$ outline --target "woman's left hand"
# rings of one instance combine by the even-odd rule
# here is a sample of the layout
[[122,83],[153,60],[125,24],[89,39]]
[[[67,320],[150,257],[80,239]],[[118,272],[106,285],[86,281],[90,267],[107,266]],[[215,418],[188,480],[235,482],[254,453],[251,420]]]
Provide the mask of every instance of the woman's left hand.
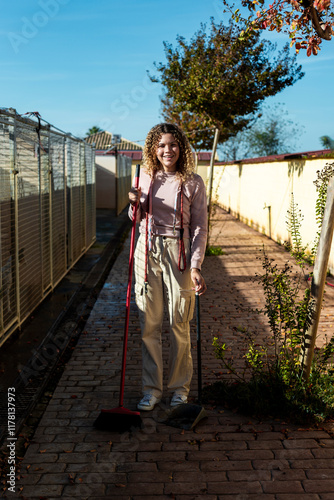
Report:
[[207,285],[206,287],[205,281],[199,269],[194,268],[192,269],[191,270],[191,278],[195,286],[192,289],[197,293],[200,295],[204,294],[207,289]]

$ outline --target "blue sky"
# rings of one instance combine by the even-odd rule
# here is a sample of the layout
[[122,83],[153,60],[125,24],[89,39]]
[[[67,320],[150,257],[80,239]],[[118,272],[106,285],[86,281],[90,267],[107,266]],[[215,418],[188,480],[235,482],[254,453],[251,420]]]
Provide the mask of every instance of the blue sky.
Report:
[[[17,0],[10,2],[2,2],[0,25],[0,68],[0,107],[13,107],[20,113],[38,111],[44,119],[63,130],[82,137],[93,124],[134,141],[144,139],[149,129],[160,120],[160,101],[161,87],[149,81],[146,71],[154,72],[153,61],[164,61],[163,40],[174,44],[178,33],[188,39],[199,29],[201,23],[208,23],[211,16],[221,20],[220,0],[171,0],[167,1],[155,0],[144,1],[126,0],[119,2],[112,0]],[[334,41],[322,43],[322,50],[318,56],[307,58],[303,51],[298,57],[305,73],[304,78],[291,87],[265,102],[269,104],[276,102],[284,103],[288,109],[290,119],[302,126],[304,130],[298,142],[298,151],[321,149],[319,137],[323,135],[334,137],[334,106],[332,94],[334,71]],[[265,33],[265,37],[282,44],[288,40],[282,35]]]

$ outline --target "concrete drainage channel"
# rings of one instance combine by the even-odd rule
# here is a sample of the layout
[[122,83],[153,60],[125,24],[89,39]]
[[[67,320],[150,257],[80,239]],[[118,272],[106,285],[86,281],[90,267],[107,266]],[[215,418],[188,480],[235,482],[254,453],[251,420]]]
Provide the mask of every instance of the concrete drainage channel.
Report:
[[86,322],[108,275],[117,257],[121,251],[130,228],[129,219],[124,219],[123,223],[105,247],[99,259],[91,269],[77,291],[66,305],[43,340],[30,358],[14,381],[9,383],[6,388],[0,387],[2,395],[0,401],[0,444],[3,455],[5,451],[5,441],[8,429],[7,388],[15,387],[15,433],[18,438],[17,447],[17,455],[23,457],[26,441],[30,439],[55,389],[80,335],[84,329]]

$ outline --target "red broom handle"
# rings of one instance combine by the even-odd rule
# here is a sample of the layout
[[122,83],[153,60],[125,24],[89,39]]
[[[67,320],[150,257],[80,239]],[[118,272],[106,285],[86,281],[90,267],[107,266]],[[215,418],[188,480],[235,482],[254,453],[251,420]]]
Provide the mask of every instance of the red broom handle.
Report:
[[[127,344],[128,338],[129,318],[130,314],[131,292],[132,285],[133,265],[134,260],[135,240],[136,225],[137,213],[139,202],[137,202],[134,207],[133,216],[131,235],[130,245],[129,268],[128,281],[126,303],[126,315],[124,331],[123,348],[122,368],[121,379],[119,402],[119,406],[123,407],[124,388],[125,382],[125,370],[126,364]],[[140,166],[138,163],[136,166],[135,179],[135,188],[138,189],[139,185],[139,180]]]

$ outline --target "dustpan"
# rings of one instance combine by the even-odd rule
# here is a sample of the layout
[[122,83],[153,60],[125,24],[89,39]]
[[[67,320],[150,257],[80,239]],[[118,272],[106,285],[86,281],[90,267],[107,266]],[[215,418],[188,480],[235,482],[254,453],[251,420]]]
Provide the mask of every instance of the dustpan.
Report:
[[167,419],[163,421],[163,423],[170,426],[179,428],[189,430],[193,429],[201,420],[207,417],[207,414],[205,408],[197,404],[183,403],[169,411]]
[[197,356],[198,378],[198,404],[184,403],[177,406],[167,412],[167,419],[163,420],[163,423],[170,426],[190,430],[194,428],[201,420],[207,417],[207,414],[205,408],[201,406],[202,388],[201,352],[201,336],[199,295],[197,292],[195,297],[196,303],[196,311],[197,333]]

